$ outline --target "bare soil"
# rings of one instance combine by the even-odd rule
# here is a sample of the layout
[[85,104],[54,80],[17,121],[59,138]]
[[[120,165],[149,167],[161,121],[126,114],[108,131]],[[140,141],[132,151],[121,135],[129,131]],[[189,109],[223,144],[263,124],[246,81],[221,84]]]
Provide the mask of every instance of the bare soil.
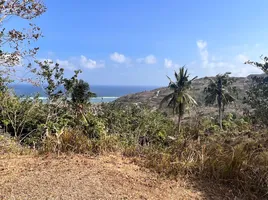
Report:
[[5,155],[0,158],[0,199],[34,199],[38,200],[51,199],[55,200],[60,199],[68,200],[71,199],[77,200],[82,199],[166,199],[170,200],[175,199],[235,199],[231,191],[224,187],[220,187],[219,185],[197,182],[181,179],[176,181],[162,178],[146,169],[134,164],[132,160],[118,155],[113,155],[99,156],[95,157],[78,155],[68,156],[7,156]]

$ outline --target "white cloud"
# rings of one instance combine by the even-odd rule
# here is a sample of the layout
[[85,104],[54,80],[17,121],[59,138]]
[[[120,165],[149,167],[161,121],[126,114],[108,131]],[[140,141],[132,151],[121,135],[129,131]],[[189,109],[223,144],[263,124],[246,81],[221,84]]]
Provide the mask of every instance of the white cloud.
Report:
[[125,63],[129,61],[129,60],[125,55],[121,54],[117,53],[119,52],[114,52],[114,53],[110,55],[110,59],[115,62],[123,64],[121,63]]
[[165,67],[167,68],[171,68],[173,64],[172,61],[173,60],[165,59],[164,62]]
[[[54,61],[54,63],[58,63],[60,66],[61,67],[67,70],[74,70],[84,68],[91,69],[100,68],[105,66],[105,62],[103,61],[97,61],[90,59],[83,55],[79,56],[81,57],[72,57],[68,59],[64,60],[57,59],[55,60]],[[43,62],[44,61],[53,62],[53,61],[52,59],[38,59]]]
[[203,64],[203,66],[206,66],[208,63],[209,56],[207,48],[207,42],[202,40],[198,40],[197,42],[197,46],[199,50],[200,54]]
[[167,68],[178,68],[181,67],[177,64],[173,63],[173,61],[169,59],[165,58],[164,61],[164,66]]
[[84,68],[92,69],[97,68],[104,67],[104,65],[105,65],[103,61],[98,62],[94,60],[84,57],[86,56],[81,55],[80,58],[80,66]]
[[236,56],[236,60],[241,63],[244,63],[250,59],[246,56],[242,54],[240,54]]
[[198,48],[201,50],[206,48],[207,46],[207,42],[202,40],[198,40],[197,43]]
[[68,60],[61,60],[57,59],[56,62],[57,63],[61,66],[59,67],[65,68],[63,69],[74,70],[76,69],[75,65]]
[[219,73],[231,72],[233,77],[234,76],[246,76],[250,74],[262,73],[263,72],[259,69],[250,65],[245,65],[244,62],[248,60],[249,60],[248,57],[243,54],[239,54],[236,56],[232,58],[230,58],[224,61],[223,61],[222,57],[220,60],[219,58],[209,54],[207,47],[208,45],[206,41],[200,40],[198,42],[197,40],[197,45],[202,63],[202,67],[207,70],[206,73],[208,75],[215,75]]
[[137,59],[137,62],[142,63],[149,64],[153,64],[157,63],[157,60],[155,56],[151,54],[151,55],[146,56],[145,58],[141,58]]

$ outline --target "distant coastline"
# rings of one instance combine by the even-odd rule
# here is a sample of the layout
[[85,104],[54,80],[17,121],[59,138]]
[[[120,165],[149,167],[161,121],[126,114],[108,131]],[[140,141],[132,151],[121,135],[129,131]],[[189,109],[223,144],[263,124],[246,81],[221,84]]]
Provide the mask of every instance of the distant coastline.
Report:
[[[140,92],[149,91],[160,87],[158,86],[115,86],[95,85],[90,86],[91,90],[91,91],[97,94],[97,97],[93,98],[92,97],[90,101],[93,103],[110,102],[111,102],[123,96]],[[46,100],[46,96],[42,88],[28,84],[13,84],[9,86],[11,87],[9,88],[13,88],[16,94],[22,96],[33,96],[38,93],[39,95],[40,93],[40,99]]]

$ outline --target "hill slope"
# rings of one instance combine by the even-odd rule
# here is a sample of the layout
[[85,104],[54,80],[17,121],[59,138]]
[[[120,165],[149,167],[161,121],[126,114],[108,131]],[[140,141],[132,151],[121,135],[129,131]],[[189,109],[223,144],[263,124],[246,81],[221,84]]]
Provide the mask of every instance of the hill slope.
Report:
[[[161,87],[163,88],[159,88],[149,91],[142,92],[134,94],[127,95],[119,98],[114,102],[125,105],[133,103],[137,104],[145,104],[149,106],[149,107],[158,108],[162,99],[168,94],[171,92],[167,87]],[[193,96],[199,104],[200,105],[202,105],[204,100],[204,96],[203,92],[204,88],[208,85],[208,80],[204,78],[199,78],[201,79],[196,79],[193,83],[191,92]],[[251,77],[254,75],[251,75],[247,77],[232,77],[236,80],[235,81],[233,85],[237,87],[239,93],[238,98],[239,96],[239,103],[242,100],[246,90],[247,90],[251,81]]]

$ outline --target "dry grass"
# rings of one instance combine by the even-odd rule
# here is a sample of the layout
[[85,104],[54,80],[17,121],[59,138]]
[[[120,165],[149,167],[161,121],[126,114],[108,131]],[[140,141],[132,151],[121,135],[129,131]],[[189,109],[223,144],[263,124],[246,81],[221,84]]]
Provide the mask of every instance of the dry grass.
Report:
[[174,178],[181,175],[185,175],[189,177],[196,177],[213,182],[221,183],[233,187],[237,195],[243,199],[267,199],[268,191],[268,160],[267,139],[264,133],[254,133],[255,138],[248,138],[248,136],[240,134],[236,138],[233,134],[230,138],[226,132],[224,135],[215,135],[210,137],[206,137],[206,140],[202,141],[195,140],[179,141],[164,149],[150,149],[146,155],[143,165],[161,174]]
[[4,156],[0,157],[0,199],[36,199],[40,200],[45,199],[177,199],[235,199],[226,188],[221,188],[216,185],[212,185],[201,183],[190,183],[185,180],[174,181],[157,178],[157,174],[152,173],[132,163],[130,159],[117,155],[93,157],[75,155],[73,156],[63,156],[59,157],[51,156],[42,157],[24,156]]
[[29,149],[22,146],[15,140],[8,135],[2,134],[0,134],[0,155],[7,154],[18,154],[22,155],[31,153],[33,152]]

